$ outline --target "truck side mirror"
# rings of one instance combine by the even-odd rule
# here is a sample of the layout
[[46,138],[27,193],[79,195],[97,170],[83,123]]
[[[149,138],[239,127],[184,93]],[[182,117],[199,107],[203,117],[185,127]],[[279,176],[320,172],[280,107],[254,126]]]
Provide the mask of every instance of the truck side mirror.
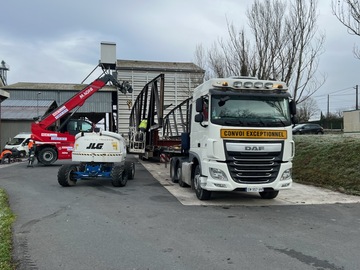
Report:
[[204,119],[203,120],[204,117],[202,116],[204,115],[200,113],[195,115],[195,120],[194,118],[195,122],[199,123],[203,122]]
[[299,121],[297,116],[295,115],[294,114],[291,118],[292,125],[293,124],[295,125],[298,124]]
[[196,102],[196,112],[202,112],[203,110],[203,98],[201,97],[197,99]]
[[290,104],[290,111],[291,115],[296,115],[296,104],[294,100],[291,100],[289,106]]

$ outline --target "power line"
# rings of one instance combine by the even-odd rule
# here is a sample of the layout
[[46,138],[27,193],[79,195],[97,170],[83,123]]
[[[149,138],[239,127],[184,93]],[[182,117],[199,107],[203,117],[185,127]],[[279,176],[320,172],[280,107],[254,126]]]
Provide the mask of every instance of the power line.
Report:
[[340,92],[352,89],[355,87],[352,86],[350,87],[349,87],[342,89],[336,90],[332,92],[320,95],[312,96],[313,97],[323,97],[331,94]]

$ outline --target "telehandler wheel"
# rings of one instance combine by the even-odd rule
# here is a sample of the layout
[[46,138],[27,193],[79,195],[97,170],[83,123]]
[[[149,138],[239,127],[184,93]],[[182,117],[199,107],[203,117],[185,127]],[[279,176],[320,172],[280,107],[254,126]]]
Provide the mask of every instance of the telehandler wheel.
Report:
[[260,195],[262,199],[272,199],[276,198],[279,192],[280,191],[276,191],[275,190],[271,191],[267,191],[259,192]]
[[133,180],[135,175],[135,166],[134,162],[126,161],[125,162],[125,171],[127,175],[128,179],[129,180]]
[[125,170],[124,166],[120,165],[115,165],[112,169],[111,174],[111,178],[112,178],[111,182],[114,187],[123,187],[126,185],[128,178],[127,174]]
[[204,190],[201,186],[200,183],[201,170],[199,165],[196,165],[194,174],[194,178],[192,180],[196,195],[199,200],[209,200],[211,196],[211,191]]
[[38,161],[44,165],[49,165],[53,163],[57,160],[57,153],[55,149],[48,147],[41,149],[38,154]]
[[65,187],[72,186],[76,185],[77,180],[75,177],[74,172],[78,171],[77,168],[77,166],[72,164],[67,164],[61,166],[58,172],[58,182],[61,186]]

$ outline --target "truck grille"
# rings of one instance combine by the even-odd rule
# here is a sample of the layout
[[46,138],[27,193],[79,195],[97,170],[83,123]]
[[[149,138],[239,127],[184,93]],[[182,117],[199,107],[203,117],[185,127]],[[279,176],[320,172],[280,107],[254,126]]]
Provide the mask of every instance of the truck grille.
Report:
[[274,152],[235,152],[227,151],[227,163],[230,174],[233,180],[238,183],[270,183],[274,181],[278,175],[282,158],[282,150]]

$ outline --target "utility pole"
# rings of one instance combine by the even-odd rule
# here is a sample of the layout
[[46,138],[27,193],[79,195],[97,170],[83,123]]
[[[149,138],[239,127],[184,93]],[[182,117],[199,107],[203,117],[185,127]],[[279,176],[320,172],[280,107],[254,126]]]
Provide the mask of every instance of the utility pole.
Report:
[[359,109],[358,104],[358,85],[355,86],[356,92],[356,110],[358,110]]
[[327,119],[329,116],[329,95],[328,93],[327,100]]

